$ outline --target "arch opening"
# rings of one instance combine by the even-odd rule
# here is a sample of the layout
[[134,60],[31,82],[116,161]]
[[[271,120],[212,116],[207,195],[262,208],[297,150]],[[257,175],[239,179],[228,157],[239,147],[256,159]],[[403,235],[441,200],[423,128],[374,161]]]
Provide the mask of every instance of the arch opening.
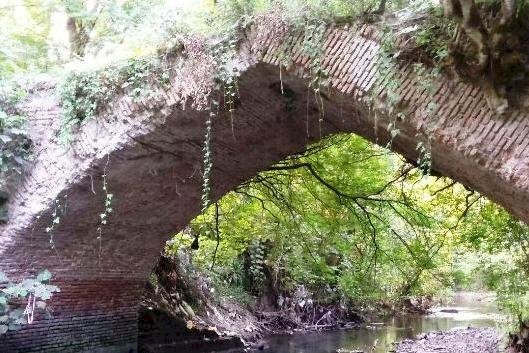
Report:
[[[162,268],[158,267],[149,287],[148,304],[151,308],[159,296],[165,305],[158,307],[184,319],[231,331],[250,339],[264,331],[259,325],[252,326],[252,335],[237,326],[242,320],[246,326],[256,323],[244,317],[230,321],[229,316],[236,312],[232,302],[251,307],[252,313],[267,312],[262,318],[273,328],[278,329],[283,315],[289,329],[309,326],[315,322],[331,325],[353,321],[365,313],[360,308],[384,304],[398,310],[424,309],[450,291],[463,290],[504,290],[520,277],[513,276],[509,269],[517,265],[522,273],[524,253],[515,239],[527,235],[527,226],[481,195],[448,178],[424,175],[420,169],[408,163],[405,159],[354,134],[346,133],[331,136],[309,147],[306,152],[291,156],[237,186],[195,219],[168,243]],[[176,315],[170,306],[177,306],[190,301],[199,319],[179,310]],[[139,341],[146,346],[156,343],[156,332],[149,331],[150,336]],[[392,341],[380,343],[379,349],[390,349]],[[166,279],[175,275],[184,286]],[[509,306],[507,297],[500,297],[501,305]],[[198,283],[186,276],[201,278]],[[169,266],[172,257],[176,261],[174,267]],[[406,307],[412,301],[418,307]],[[193,246],[199,236],[199,247]]]

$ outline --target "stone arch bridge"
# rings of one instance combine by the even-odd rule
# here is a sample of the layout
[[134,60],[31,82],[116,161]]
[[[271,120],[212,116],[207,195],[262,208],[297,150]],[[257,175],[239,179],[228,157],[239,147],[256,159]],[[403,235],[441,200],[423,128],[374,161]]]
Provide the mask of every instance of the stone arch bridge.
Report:
[[[117,98],[112,106],[81,126],[71,147],[65,148],[55,136],[59,125],[60,104],[52,82],[37,84],[21,107],[29,119],[31,137],[35,142],[36,156],[23,181],[13,188],[8,206],[9,222],[0,226],[0,269],[13,278],[22,278],[46,268],[54,274],[54,283],[62,289],[52,300],[53,318],[39,320],[21,330],[0,337],[0,353],[57,352],[136,352],[138,304],[144,285],[166,241],[201,211],[203,145],[207,112],[182,99],[185,88],[200,84],[203,67],[191,59],[185,71],[173,79],[171,88],[158,92],[157,97],[134,102],[125,96]],[[332,27],[325,32],[322,61],[329,78],[327,89],[317,101],[307,88],[309,58],[293,45],[291,66],[280,70],[275,48],[280,44],[261,27],[244,40],[234,61],[242,73],[238,83],[240,98],[232,118],[224,111],[213,120],[213,140],[212,198],[216,200],[239,184],[287,156],[304,151],[308,143],[337,132],[353,132],[382,145],[389,141],[388,123],[395,119],[381,103],[373,109],[368,97],[373,95],[383,104],[388,92],[375,86],[376,62],[380,39],[373,28],[365,26],[356,28]],[[417,145],[421,140],[430,147],[435,171],[465,184],[504,206],[522,220],[529,221],[529,114],[515,110],[504,116],[495,116],[488,107],[480,88],[442,76],[438,78],[435,92],[428,92],[411,67],[401,66],[397,72],[399,105],[406,118],[396,121],[399,131],[391,148],[413,162],[418,158]],[[99,218],[105,207],[104,183],[114,197],[108,223],[102,226]],[[61,221],[47,232],[56,217]],[[293,43],[303,39],[289,37]]]

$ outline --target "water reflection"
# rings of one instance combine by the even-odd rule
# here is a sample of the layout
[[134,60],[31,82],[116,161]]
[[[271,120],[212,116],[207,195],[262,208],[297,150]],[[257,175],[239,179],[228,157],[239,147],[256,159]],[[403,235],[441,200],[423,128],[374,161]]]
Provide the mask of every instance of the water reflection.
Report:
[[[457,293],[452,302],[445,307],[435,308],[431,315],[425,316],[392,318],[386,321],[384,326],[366,328],[355,330],[303,334],[285,335],[270,337],[267,341],[268,347],[267,352],[272,353],[334,353],[337,349],[356,350],[367,352],[386,353],[392,348],[392,343],[407,338],[412,338],[421,333],[440,330],[445,330],[457,327],[498,327],[497,320],[497,310],[493,300],[486,296],[469,293]],[[376,341],[376,348],[372,349]]]

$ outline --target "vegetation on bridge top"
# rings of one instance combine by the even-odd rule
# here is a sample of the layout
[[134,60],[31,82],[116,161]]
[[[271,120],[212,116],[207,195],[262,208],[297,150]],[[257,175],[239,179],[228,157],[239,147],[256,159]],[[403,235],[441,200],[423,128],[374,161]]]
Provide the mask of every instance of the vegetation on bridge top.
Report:
[[[5,23],[8,41],[3,45],[0,57],[0,75],[8,75],[27,70],[62,71],[64,76],[60,91],[63,103],[63,136],[65,140],[72,140],[71,127],[95,115],[117,95],[126,94],[135,97],[148,95],[161,83],[167,83],[177,70],[175,55],[189,50],[183,45],[183,37],[205,36],[210,38],[203,49],[217,63],[213,77],[222,80],[232,79],[232,73],[222,74],[224,57],[233,55],[243,30],[259,20],[267,21],[268,27],[276,27],[288,32],[304,31],[306,37],[304,48],[312,58],[310,69],[316,77],[325,76],[325,72],[319,72],[319,39],[327,24],[363,23],[370,22],[393,30],[386,33],[416,37],[411,46],[400,48],[399,60],[417,60],[431,67],[449,68],[451,72],[468,79],[472,76],[467,72],[474,69],[472,56],[477,54],[468,39],[460,40],[461,34],[457,34],[455,43],[451,38],[458,20],[452,21],[443,14],[440,6],[428,0],[413,1],[405,0],[384,1],[372,0],[353,1],[341,0],[324,1],[230,0],[215,2],[204,1],[199,5],[168,8],[164,0],[148,0],[140,5],[129,2],[102,1],[93,6],[81,0],[58,0],[40,4],[11,0],[9,4],[0,10],[7,15],[18,13],[17,7],[25,7],[30,21],[44,23],[32,31]],[[525,81],[525,70],[519,66],[524,59],[512,45],[505,47],[502,42],[490,48],[492,60],[506,51],[518,53],[513,58],[492,64],[494,78],[482,83],[489,94],[491,105],[503,111],[510,91],[520,81]],[[511,27],[520,25],[519,18],[525,18],[526,1],[519,1]],[[52,24],[52,16],[63,15],[71,25],[59,32]],[[482,25],[492,37],[498,30],[491,19]],[[498,6],[499,0],[483,8],[482,12]],[[22,57],[21,47],[36,55]],[[508,69],[516,69],[509,75],[504,74]],[[394,51],[387,56],[397,59]],[[500,30],[506,31],[505,23]],[[494,79],[501,74],[501,80]]]

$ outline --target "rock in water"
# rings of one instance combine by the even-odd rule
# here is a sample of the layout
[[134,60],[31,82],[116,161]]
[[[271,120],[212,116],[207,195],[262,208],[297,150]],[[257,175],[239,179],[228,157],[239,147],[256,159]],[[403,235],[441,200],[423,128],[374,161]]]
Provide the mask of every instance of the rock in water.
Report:
[[438,311],[441,311],[439,312],[446,313],[456,313],[460,312],[456,309],[442,309]]

